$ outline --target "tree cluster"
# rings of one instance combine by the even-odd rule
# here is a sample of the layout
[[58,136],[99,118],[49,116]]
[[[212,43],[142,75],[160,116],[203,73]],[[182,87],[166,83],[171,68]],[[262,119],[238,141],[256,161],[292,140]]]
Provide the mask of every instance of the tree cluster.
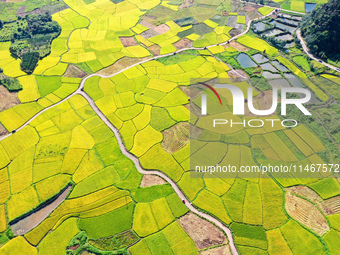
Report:
[[304,38],[306,42],[308,47],[313,55],[325,59],[325,58],[340,59],[340,2],[339,0],[330,0],[328,3],[324,4],[318,8],[314,9],[311,13],[304,16],[300,24],[301,28],[301,33]]

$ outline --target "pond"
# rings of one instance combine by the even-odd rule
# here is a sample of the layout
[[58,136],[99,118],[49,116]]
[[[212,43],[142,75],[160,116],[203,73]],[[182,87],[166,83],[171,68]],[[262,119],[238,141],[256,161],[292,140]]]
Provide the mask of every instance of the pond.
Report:
[[280,41],[289,41],[294,39],[292,35],[288,34],[283,35],[277,36],[275,38]]
[[298,21],[294,21],[289,19],[287,19],[283,17],[282,18],[278,18],[275,20],[281,21],[288,24],[292,26],[298,26],[299,21],[298,23]]
[[286,25],[278,22],[274,20],[273,19],[270,23],[274,26],[276,26],[276,28],[280,28],[281,29],[286,30],[292,33],[296,30],[296,27]]
[[237,57],[238,62],[240,63],[243,68],[254,67],[258,66],[257,65],[248,55],[244,53],[240,53]]
[[277,73],[272,73],[268,71],[263,71],[262,74],[263,77],[267,79],[270,79],[281,78],[281,75]]
[[265,32],[263,34],[268,37],[273,36],[274,36],[283,32],[282,30],[278,29],[274,28],[276,29],[272,29]]
[[253,57],[252,58],[258,63],[263,63],[268,61],[268,59],[266,57],[259,53],[256,54],[251,56]]
[[305,86],[296,76],[291,73],[284,73],[285,78],[286,77],[293,87],[305,87]]
[[283,47],[285,48],[288,49],[286,48],[290,48],[295,46],[295,42],[291,42],[289,43],[285,43],[287,44]]
[[281,71],[285,72],[290,70],[287,69],[287,68],[276,60],[274,61],[272,61],[272,63],[275,67]]
[[315,3],[305,3],[305,12],[310,12],[314,9],[316,9],[314,8],[318,5]]
[[264,70],[268,70],[274,72],[278,72],[276,68],[271,64],[270,63],[266,63],[259,66]]
[[38,225],[55,209],[64,201],[72,187],[71,184],[64,189],[53,199],[47,203],[42,206],[39,206],[38,208],[17,220],[13,223],[10,224],[13,232],[16,235],[21,235],[27,233]]
[[257,22],[259,23],[256,23],[253,25],[257,31],[261,32],[261,31],[265,30],[266,25],[262,22]]

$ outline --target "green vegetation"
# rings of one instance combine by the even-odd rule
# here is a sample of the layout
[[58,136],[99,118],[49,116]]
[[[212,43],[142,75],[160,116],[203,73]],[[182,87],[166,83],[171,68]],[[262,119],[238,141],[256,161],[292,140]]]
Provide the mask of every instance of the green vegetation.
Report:
[[34,70],[39,60],[39,53],[37,52],[25,52],[22,56],[22,61],[20,66],[22,70],[28,74],[31,74]]
[[335,60],[340,60],[340,46],[339,42],[340,38],[340,28],[338,24],[338,18],[340,14],[340,2],[336,0],[330,0],[328,3],[324,4],[318,8],[314,9],[311,13],[304,16],[301,25],[301,33],[304,38],[306,42],[308,47],[315,56],[323,58],[329,58]]
[[35,14],[26,15],[24,18],[18,17],[16,21],[11,22],[0,28],[0,35],[1,41],[11,41],[10,52],[14,56],[22,59],[21,70],[29,74],[33,72],[37,64],[38,60],[46,56],[50,53],[52,40],[60,34],[61,28],[57,22],[52,20],[52,16],[48,13],[46,13],[41,15]]
[[126,247],[131,244],[134,243],[139,240],[139,238],[133,231],[129,230],[129,231],[124,232],[111,237],[99,239],[93,239],[89,240],[90,244],[97,248],[105,251],[116,250]]
[[150,202],[159,198],[164,197],[174,192],[172,188],[169,184],[165,184],[167,185],[157,185],[143,188],[139,188],[131,193],[131,194],[135,201],[140,202]]
[[267,81],[264,77],[251,77],[250,80],[251,84],[255,87],[261,91],[265,91],[271,89],[271,87]]
[[16,91],[22,90],[22,86],[19,81],[15,78],[7,78],[9,77],[0,79],[0,85],[2,85],[7,88],[8,91],[13,92],[18,92]]
[[[131,203],[102,215],[90,218],[79,219],[79,228],[85,230],[90,238],[96,239],[114,235],[132,228],[132,216],[134,208],[134,203]],[[110,222],[110,224],[107,223]]]

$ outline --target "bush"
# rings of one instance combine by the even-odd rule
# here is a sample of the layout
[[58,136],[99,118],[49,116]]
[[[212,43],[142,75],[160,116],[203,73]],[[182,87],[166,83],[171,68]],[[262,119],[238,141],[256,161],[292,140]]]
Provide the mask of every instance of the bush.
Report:
[[22,90],[22,86],[17,79],[13,78],[5,78],[0,80],[0,84],[1,84],[7,88],[8,90],[8,91],[12,92]]

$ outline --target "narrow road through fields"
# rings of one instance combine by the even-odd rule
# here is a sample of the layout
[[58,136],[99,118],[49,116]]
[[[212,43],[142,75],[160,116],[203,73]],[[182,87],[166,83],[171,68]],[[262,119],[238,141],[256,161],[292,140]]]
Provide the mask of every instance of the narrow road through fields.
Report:
[[310,52],[303,38],[302,38],[300,29],[301,28],[297,29],[296,34],[298,38],[299,39],[305,53],[312,59],[318,62],[327,67],[336,71],[339,71],[340,69],[321,60],[313,56]]
[[[99,109],[95,104],[91,97],[84,92],[84,87],[86,80],[92,77],[97,76],[104,78],[109,78],[123,72],[128,69],[141,64],[164,57],[173,55],[190,49],[201,50],[219,45],[223,45],[228,43],[247,33],[249,30],[252,22],[258,20],[263,19],[272,14],[272,11],[271,13],[256,19],[248,21],[246,30],[242,32],[242,33],[231,38],[227,41],[222,43],[212,45],[202,48],[193,47],[185,48],[179,50],[173,53],[152,57],[143,61],[139,62],[110,75],[92,74],[84,78],[81,82],[77,90],[59,102],[48,107],[36,114],[15,131],[18,131],[29,125],[29,123],[40,115],[53,107],[55,107],[69,99],[73,96],[77,94],[82,95],[89,103],[92,108],[105,124],[113,131],[115,135],[122,153],[133,161],[138,171],[143,174],[151,174],[159,176],[168,182],[172,186],[176,193],[183,202],[184,199],[186,205],[189,210],[195,213],[205,219],[213,223],[217,226],[224,231],[228,239],[231,251],[233,255],[237,255],[238,253],[237,249],[234,243],[232,233],[230,229],[223,223],[217,219],[210,215],[202,212],[195,208],[173,180],[163,173],[159,171],[153,170],[144,170],[141,166],[138,159],[133,155],[128,152],[123,143],[118,130],[106,117]],[[9,133],[7,136],[0,137],[0,141],[12,135],[14,133]]]
[[195,208],[177,185],[176,182],[171,179],[166,175],[160,171],[152,170],[144,170],[141,166],[138,158],[128,152],[123,143],[118,130],[115,126],[114,127],[111,123],[106,117],[99,109],[94,102],[92,98],[82,91],[83,92],[78,93],[83,96],[89,103],[92,108],[101,119],[114,133],[118,142],[120,148],[123,154],[134,162],[137,170],[142,174],[149,174],[156,175],[162,178],[168,182],[182,201],[185,201],[185,204],[189,210],[204,218],[213,223],[217,226],[224,231],[228,238],[229,244],[233,255],[238,254],[236,247],[233,241],[233,237],[230,229],[218,220],[210,215],[207,214],[200,211]]

